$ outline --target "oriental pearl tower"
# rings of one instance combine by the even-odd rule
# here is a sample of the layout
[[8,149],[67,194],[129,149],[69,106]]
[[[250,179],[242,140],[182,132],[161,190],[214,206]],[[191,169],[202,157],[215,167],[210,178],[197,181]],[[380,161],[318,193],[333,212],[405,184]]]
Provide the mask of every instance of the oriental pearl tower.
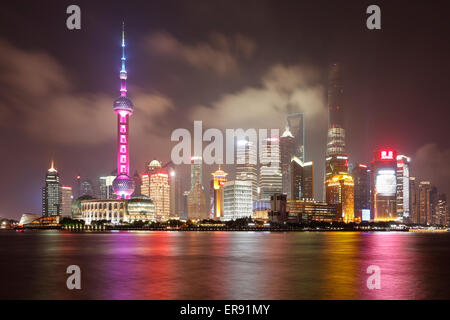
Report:
[[120,72],[121,88],[120,90],[121,96],[114,101],[113,106],[114,111],[117,115],[118,123],[117,154],[117,176],[113,182],[113,190],[117,197],[117,199],[129,199],[135,188],[134,182],[129,175],[129,163],[130,165],[129,156],[129,118],[133,113],[134,106],[131,100],[127,96],[126,80],[127,80],[126,62],[125,53],[125,37],[124,24],[123,22],[122,31],[122,56],[121,61],[122,67]]

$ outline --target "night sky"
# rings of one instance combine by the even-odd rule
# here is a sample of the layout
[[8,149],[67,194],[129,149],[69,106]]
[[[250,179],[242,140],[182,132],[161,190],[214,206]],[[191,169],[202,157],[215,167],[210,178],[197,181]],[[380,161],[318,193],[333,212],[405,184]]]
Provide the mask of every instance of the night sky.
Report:
[[[321,200],[326,142],[327,119],[326,102],[327,70],[331,63],[339,61],[343,66],[347,147],[351,163],[369,162],[376,147],[389,146],[412,158],[413,176],[430,181],[442,192],[450,193],[449,89],[450,85],[449,32],[445,1],[263,1],[166,0],[162,1],[26,1],[14,0],[2,5],[0,12],[0,135],[2,179],[0,186],[0,217],[19,218],[23,212],[41,213],[41,190],[46,172],[53,158],[64,185],[73,185],[77,173],[94,181],[115,169],[116,122],[111,103],[119,96],[120,42],[122,19],[126,22],[127,44],[128,93],[135,105],[135,112],[131,118],[131,172],[144,170],[144,163],[153,159],[169,160],[171,147],[170,134],[176,128],[193,129],[193,120],[203,120],[204,127],[225,128],[283,128],[287,111],[297,111],[306,113],[306,160],[315,161],[315,195]],[[70,32],[66,27],[66,7],[78,3],[82,12],[82,30]],[[382,29],[373,31],[366,28],[366,7],[377,3],[381,8]],[[208,186],[209,168],[204,169],[204,186]]]

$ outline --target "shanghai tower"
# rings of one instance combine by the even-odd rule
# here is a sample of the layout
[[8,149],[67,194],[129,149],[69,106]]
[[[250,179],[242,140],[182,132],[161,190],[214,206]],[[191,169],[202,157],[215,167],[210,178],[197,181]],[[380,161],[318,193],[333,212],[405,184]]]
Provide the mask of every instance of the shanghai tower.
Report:
[[343,98],[342,72],[340,64],[334,63],[331,68],[329,73],[328,94],[329,121],[328,128],[327,151],[327,155],[337,154],[345,152],[345,136],[344,121]]
[[117,115],[117,126],[118,130],[117,143],[117,176],[113,182],[113,190],[118,199],[129,199],[135,188],[133,179],[130,178],[129,173],[130,168],[129,153],[129,119],[133,112],[134,107],[131,101],[127,96],[127,89],[126,84],[127,76],[125,50],[125,36],[124,25],[123,23],[122,34],[122,52],[120,78],[121,82],[120,92],[121,96],[114,101],[113,108],[114,111]]

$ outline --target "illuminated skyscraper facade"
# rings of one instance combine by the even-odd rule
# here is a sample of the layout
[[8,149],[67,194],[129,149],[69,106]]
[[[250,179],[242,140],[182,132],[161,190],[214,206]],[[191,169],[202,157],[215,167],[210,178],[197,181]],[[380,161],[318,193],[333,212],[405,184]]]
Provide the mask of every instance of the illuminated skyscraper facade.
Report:
[[117,176],[105,176],[99,178],[99,198],[102,199],[115,199],[116,197],[113,190],[113,182],[116,177]]
[[219,220],[224,217],[224,185],[228,179],[226,177],[228,174],[219,168],[220,169],[212,173],[213,177],[213,188],[214,192],[213,199],[214,197],[213,205],[214,219]]
[[327,147],[327,155],[338,154],[345,153],[345,136],[344,121],[343,98],[343,86],[341,64],[336,63],[331,66],[329,74],[328,85],[328,97],[329,119]]
[[282,192],[282,176],[281,171],[280,160],[279,137],[272,137],[266,139],[264,143],[260,144],[260,159],[261,163],[260,170],[260,184],[261,200],[266,201],[270,201],[271,195]]
[[251,217],[252,215],[253,204],[252,203],[252,186],[250,181],[229,181],[224,184],[224,217],[221,219],[225,221],[232,220],[242,218]]
[[127,88],[126,84],[127,76],[125,50],[125,32],[123,26],[122,35],[122,67],[120,72],[121,88],[120,90],[121,96],[114,101],[113,107],[114,111],[117,115],[117,125],[118,129],[117,144],[117,176],[113,183],[113,189],[117,199],[130,199],[135,189],[134,180],[130,178],[129,140],[129,117],[133,114],[134,108],[132,101],[127,96]]
[[418,214],[417,223],[424,225],[432,225],[432,210],[431,193],[432,187],[430,181],[420,181],[418,188],[418,197],[419,201],[418,206]]
[[170,213],[170,197],[169,174],[166,172],[161,171],[150,175],[150,198],[153,202],[154,206],[155,217],[157,221],[165,221],[169,219]]
[[51,169],[48,169],[45,179],[45,185],[42,189],[42,215],[46,217],[61,215],[62,205],[62,190],[60,182],[59,177],[58,171],[54,168],[54,164],[52,160]]
[[292,198],[291,197],[291,183],[290,170],[291,160],[295,153],[295,141],[294,137],[290,131],[288,125],[280,138],[280,158],[281,162],[282,184],[282,192],[287,195],[288,199]]
[[294,156],[291,161],[290,166],[290,178],[291,186],[290,191],[291,199],[298,200],[312,200],[314,197],[314,192],[313,183],[314,177],[313,173],[314,169],[313,162],[303,163],[298,157]]
[[248,139],[245,139],[237,141],[237,148],[236,171],[236,180],[243,181],[250,181],[252,185],[252,200],[257,202],[258,198],[258,182],[257,159],[257,145],[253,142]]
[[410,158],[404,155],[398,155],[397,158],[397,217],[405,222],[409,220],[410,212],[410,191],[409,187],[410,181],[410,175],[409,170],[410,162]]
[[371,213],[375,221],[393,221],[397,220],[397,201],[396,197],[397,193],[397,155],[395,150],[389,149],[382,149],[374,152],[374,158],[371,164]]
[[72,187],[68,186],[62,186],[61,189],[62,197],[61,212],[61,216],[63,217],[67,217],[71,218],[72,216],[72,202],[73,200]]
[[354,185],[353,178],[349,175],[337,175],[326,181],[326,203],[334,205],[337,207],[337,215],[336,220],[346,222],[344,223],[354,222]]

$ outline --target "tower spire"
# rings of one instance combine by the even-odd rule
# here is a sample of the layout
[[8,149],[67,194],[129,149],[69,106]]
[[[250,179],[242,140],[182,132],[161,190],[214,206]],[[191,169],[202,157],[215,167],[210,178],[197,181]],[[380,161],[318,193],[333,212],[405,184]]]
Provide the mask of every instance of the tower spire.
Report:
[[122,27],[122,56],[121,61],[122,67],[120,72],[121,86],[121,96],[125,97],[127,92],[126,84],[127,76],[126,66],[125,47],[126,47],[125,40],[125,24],[123,20]]

